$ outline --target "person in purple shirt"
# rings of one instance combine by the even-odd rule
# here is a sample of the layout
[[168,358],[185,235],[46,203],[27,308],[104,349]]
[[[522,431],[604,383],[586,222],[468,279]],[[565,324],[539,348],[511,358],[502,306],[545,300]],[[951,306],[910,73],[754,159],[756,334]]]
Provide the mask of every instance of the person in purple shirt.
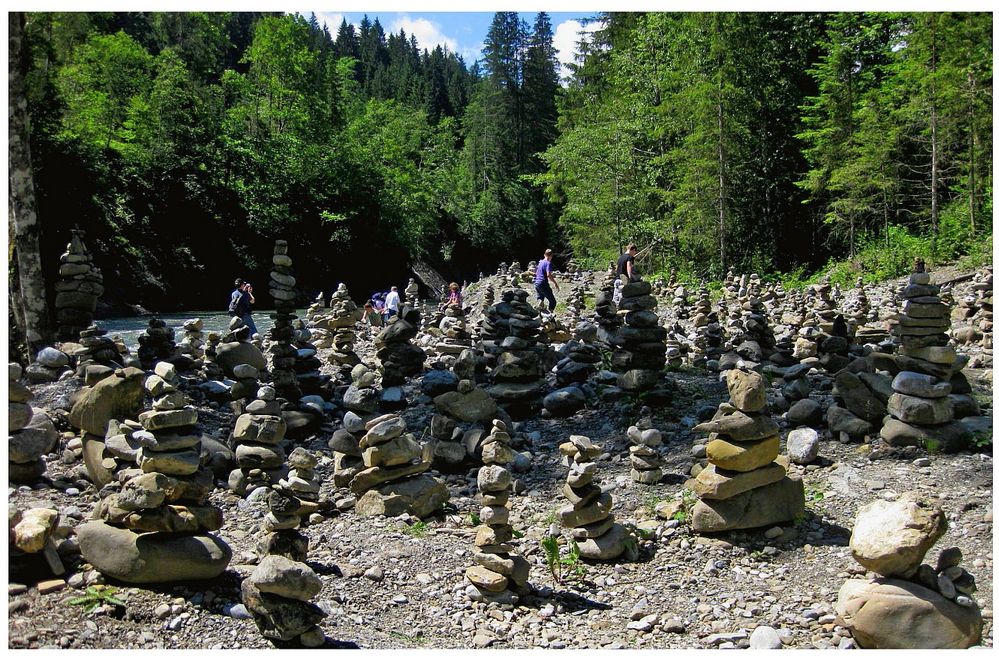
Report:
[[541,310],[544,310],[544,301],[547,300],[549,304],[549,312],[553,312],[556,306],[556,300],[550,284],[554,284],[555,288],[559,290],[559,285],[551,271],[551,262],[553,257],[553,253],[552,249],[546,249],[544,257],[539,263],[536,270],[534,283]]

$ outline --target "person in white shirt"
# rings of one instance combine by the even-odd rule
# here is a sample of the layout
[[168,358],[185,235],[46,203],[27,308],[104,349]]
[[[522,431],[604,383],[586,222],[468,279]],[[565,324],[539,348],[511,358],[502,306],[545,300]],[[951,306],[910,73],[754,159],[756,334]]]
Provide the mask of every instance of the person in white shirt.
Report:
[[386,297],[385,303],[386,313],[386,320],[398,314],[399,309],[400,297],[397,286],[392,286],[390,291]]

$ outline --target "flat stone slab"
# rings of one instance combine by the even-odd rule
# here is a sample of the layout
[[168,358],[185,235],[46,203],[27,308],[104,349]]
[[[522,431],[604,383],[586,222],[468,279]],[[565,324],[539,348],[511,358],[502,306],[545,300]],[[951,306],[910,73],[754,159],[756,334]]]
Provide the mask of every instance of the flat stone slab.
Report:
[[697,532],[718,532],[736,529],[756,528],[792,520],[800,513],[804,511],[804,493],[802,480],[785,477],[777,482],[745,492],[727,500],[699,500],[692,509],[691,521],[693,530]]

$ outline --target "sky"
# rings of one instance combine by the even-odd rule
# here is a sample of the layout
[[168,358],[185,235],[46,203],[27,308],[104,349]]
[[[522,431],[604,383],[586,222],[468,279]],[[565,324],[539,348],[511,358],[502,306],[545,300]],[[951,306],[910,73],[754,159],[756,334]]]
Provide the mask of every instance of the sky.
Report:
[[[393,12],[372,11],[366,13],[371,21],[377,18],[387,33],[398,33],[401,28],[408,35],[415,36],[421,48],[431,50],[438,44],[461,56],[469,66],[482,57],[481,48],[495,12],[425,12],[421,11]],[[568,74],[565,64],[572,63],[576,43],[583,28],[580,20],[593,15],[580,12],[549,12],[554,34],[553,40],[563,67],[563,76]],[[325,22],[334,38],[343,18],[356,27],[366,12],[317,12],[316,15],[321,24]],[[537,12],[521,12],[519,16],[531,25]],[[302,11],[306,17],[310,14]]]

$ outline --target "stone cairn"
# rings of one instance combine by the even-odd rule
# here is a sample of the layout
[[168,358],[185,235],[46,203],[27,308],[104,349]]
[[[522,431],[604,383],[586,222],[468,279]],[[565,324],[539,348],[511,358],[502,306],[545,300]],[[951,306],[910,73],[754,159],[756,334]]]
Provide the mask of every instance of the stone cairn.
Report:
[[525,417],[533,415],[539,411],[544,384],[541,362],[546,348],[537,343],[541,326],[538,311],[527,302],[527,290],[504,290],[500,302],[487,309],[481,330],[482,346],[488,358],[493,364],[491,375],[493,385],[487,391],[512,417]]
[[652,389],[658,384],[665,361],[666,347],[663,342],[667,331],[658,325],[658,317],[654,311],[658,303],[651,293],[651,286],[648,282],[639,280],[625,284],[621,291],[622,296],[618,313],[624,317],[625,325],[617,329],[611,341],[615,348],[612,358],[612,364],[619,373],[618,386],[626,391],[642,391]]
[[483,445],[483,466],[478,470],[477,479],[481,505],[480,516],[482,523],[478,528],[474,539],[475,549],[472,555],[476,564],[466,570],[465,577],[470,583],[466,589],[467,595],[472,601],[515,605],[522,595],[529,593],[528,579],[530,570],[530,563],[514,551],[509,499],[512,487],[512,474],[505,466],[514,458],[513,450],[509,447],[510,437],[503,422],[495,419],[491,431]]
[[938,297],[939,287],[930,283],[930,275],[921,259],[917,259],[914,269],[902,294],[904,307],[890,331],[900,342],[896,363],[899,370],[892,382],[892,394],[888,401],[881,438],[892,446],[919,445],[926,447],[938,447],[950,453],[964,448],[968,431],[959,423],[954,422],[954,403],[950,395],[952,391],[951,378],[955,372],[958,356],[946,332],[950,326],[950,309]]
[[166,322],[157,318],[151,318],[144,332],[137,337],[138,346],[137,357],[143,370],[151,370],[156,362],[172,359],[175,354],[174,329],[167,326]]
[[205,354],[205,336],[203,331],[203,321],[199,318],[194,318],[184,322],[182,327],[184,332],[184,337],[177,346],[178,353],[185,355],[192,360],[192,364],[196,367],[199,365]]
[[374,339],[377,357],[381,365],[382,387],[392,387],[404,384],[407,377],[421,374],[427,356],[424,350],[410,342],[417,334],[420,321],[419,310],[408,304],[403,304],[400,308],[399,313]]
[[351,300],[346,285],[340,282],[336,291],[330,295],[330,317],[318,326],[333,331],[333,351],[330,357],[333,364],[347,371],[362,362],[354,351],[354,344],[356,340],[355,326],[360,316],[360,311],[355,303]]
[[498,408],[496,403],[484,390],[475,384],[476,359],[472,350],[468,349],[457,358],[453,366],[453,376],[457,381],[456,390],[447,390],[432,397],[436,412],[431,418],[430,432],[433,443],[432,454],[435,467],[448,471],[455,471],[470,463],[475,463],[480,460],[484,437],[487,433],[482,427],[487,426],[489,421],[497,416]]
[[321,647],[325,642],[325,636],[317,624],[328,615],[311,601],[322,589],[321,579],[306,563],[309,539],[299,531],[301,504],[298,498],[277,487],[271,490],[267,497],[268,511],[262,524],[258,549],[262,556],[256,568],[241,584],[242,600],[264,638],[288,642],[294,640],[309,648]]
[[223,540],[209,533],[222,527],[222,510],[207,500],[215,482],[211,470],[201,464],[201,436],[197,429],[198,411],[188,405],[186,396],[176,388],[179,378],[172,363],[156,363],[153,383],[145,387],[153,394],[152,410],[138,414],[143,431],[133,432],[127,437],[138,467],[119,472],[120,489],[99,501],[91,522],[78,529],[81,553],[99,572],[125,582],[138,583],[209,579],[223,573],[231,558],[231,549]]
[[731,401],[721,404],[713,419],[695,426],[693,431],[710,433],[706,451],[709,465],[701,470],[686,484],[699,499],[692,510],[691,522],[694,532],[713,532],[760,527],[791,520],[804,510],[804,490],[801,480],[786,477],[786,459],[778,459],[780,439],[778,427],[766,412],[766,387],[762,376],[758,372],[734,369],[728,372],[726,382]]
[[281,414],[282,401],[277,396],[275,389],[270,386],[261,386],[256,393],[256,399],[247,404],[242,414],[237,417],[230,439],[233,446],[236,466],[230,473],[228,480],[229,489],[239,496],[248,495],[258,488],[271,486],[287,476],[286,454],[281,444],[287,431],[287,424]]
[[57,334],[61,340],[75,340],[83,330],[92,324],[97,302],[104,290],[102,274],[93,263],[93,259],[83,241],[84,231],[75,227],[71,232],[71,239],[66,252],[60,256],[59,280],[55,284],[56,296],[55,300],[56,318],[58,327]]
[[22,368],[18,363],[10,363],[8,367],[8,411],[9,430],[8,447],[9,481],[16,484],[37,482],[47,470],[42,456],[54,449],[59,437],[46,413],[36,411],[29,403],[34,394],[21,382]]
[[404,290],[404,297],[403,301],[415,307],[419,304],[419,285],[416,283],[414,278],[410,278],[408,283]]
[[629,449],[631,468],[630,474],[633,481],[649,485],[656,484],[662,479],[661,457],[656,448],[662,444],[662,436],[659,430],[647,427],[642,428],[635,425],[628,427],[627,434],[628,440],[632,444]]
[[687,299],[687,295],[686,286],[680,285],[674,289],[672,302],[672,306],[675,310],[676,319],[687,319],[689,316],[689,303]]
[[559,450],[569,467],[566,484],[561,491],[570,504],[559,509],[558,516],[562,525],[569,529],[570,537],[577,542],[580,555],[584,558],[594,560],[613,560],[621,556],[631,545],[632,559],[638,546],[623,525],[616,523],[612,512],[613,498],[609,492],[604,492],[595,479],[597,464],[592,460],[602,452],[586,436],[572,435],[567,442],[560,444]]
[[906,492],[893,502],[878,500],[859,509],[850,540],[851,554],[861,566],[878,575],[872,579],[854,579],[846,581],[840,589],[835,609],[859,647],[865,649],[965,649],[980,643],[983,623],[982,613],[973,596],[977,589],[974,577],[960,566],[963,557],[959,548],[953,547],[942,550],[937,557],[935,567],[922,562],[928,551],[947,530],[947,518],[939,505],[920,498],[918,494]]
[[601,283],[601,287],[595,298],[595,314],[598,327],[598,338],[602,343],[610,344],[612,335],[621,325],[621,319],[618,313],[618,308],[614,300],[614,292],[615,282],[618,278],[615,272],[615,264],[611,263]]
[[358,497],[355,509],[361,516],[399,516],[403,514],[425,517],[441,509],[448,499],[448,491],[443,482],[425,473],[432,466],[429,457],[425,459],[422,445],[407,430],[405,421],[396,414],[385,414],[369,421],[364,425],[365,433],[358,443],[364,468],[356,473],[349,484],[352,493]]
[[294,288],[296,283],[292,269],[292,260],[288,255],[288,246],[286,240],[275,240],[269,284],[269,293],[274,300],[275,312],[272,316],[274,323],[267,336],[272,342],[268,350],[271,357],[271,372],[272,384],[278,396],[296,402],[302,395],[296,376],[296,363],[298,351],[292,344],[295,331],[293,326],[296,294]]
[[87,369],[92,366],[101,366],[105,368],[117,368],[123,366],[123,360],[117,346],[114,341],[106,336],[107,330],[100,328],[96,324],[92,324],[80,332],[79,344],[80,348],[74,352],[77,364],[76,373],[78,377],[86,378]]
[[328,375],[320,373],[321,363],[317,356],[319,348],[312,341],[313,337],[311,329],[300,318],[293,321],[293,333],[292,345],[296,351],[296,358],[294,367],[296,380],[300,389],[305,396],[314,396],[322,394],[324,385],[330,379]]
[[570,332],[574,332],[577,325],[580,321],[582,310],[585,304],[584,297],[584,286],[577,286],[572,288],[566,301],[565,325]]
[[471,348],[473,344],[472,336],[467,327],[464,309],[453,305],[448,305],[443,312],[443,316],[438,323],[438,327],[443,336],[433,347],[438,354],[457,355],[466,349]]
[[365,434],[363,418],[351,411],[347,411],[343,416],[341,428],[335,430],[328,443],[328,447],[333,451],[334,465],[333,485],[339,488],[347,488],[356,474],[365,468],[361,457],[362,453],[359,443],[359,438]]

